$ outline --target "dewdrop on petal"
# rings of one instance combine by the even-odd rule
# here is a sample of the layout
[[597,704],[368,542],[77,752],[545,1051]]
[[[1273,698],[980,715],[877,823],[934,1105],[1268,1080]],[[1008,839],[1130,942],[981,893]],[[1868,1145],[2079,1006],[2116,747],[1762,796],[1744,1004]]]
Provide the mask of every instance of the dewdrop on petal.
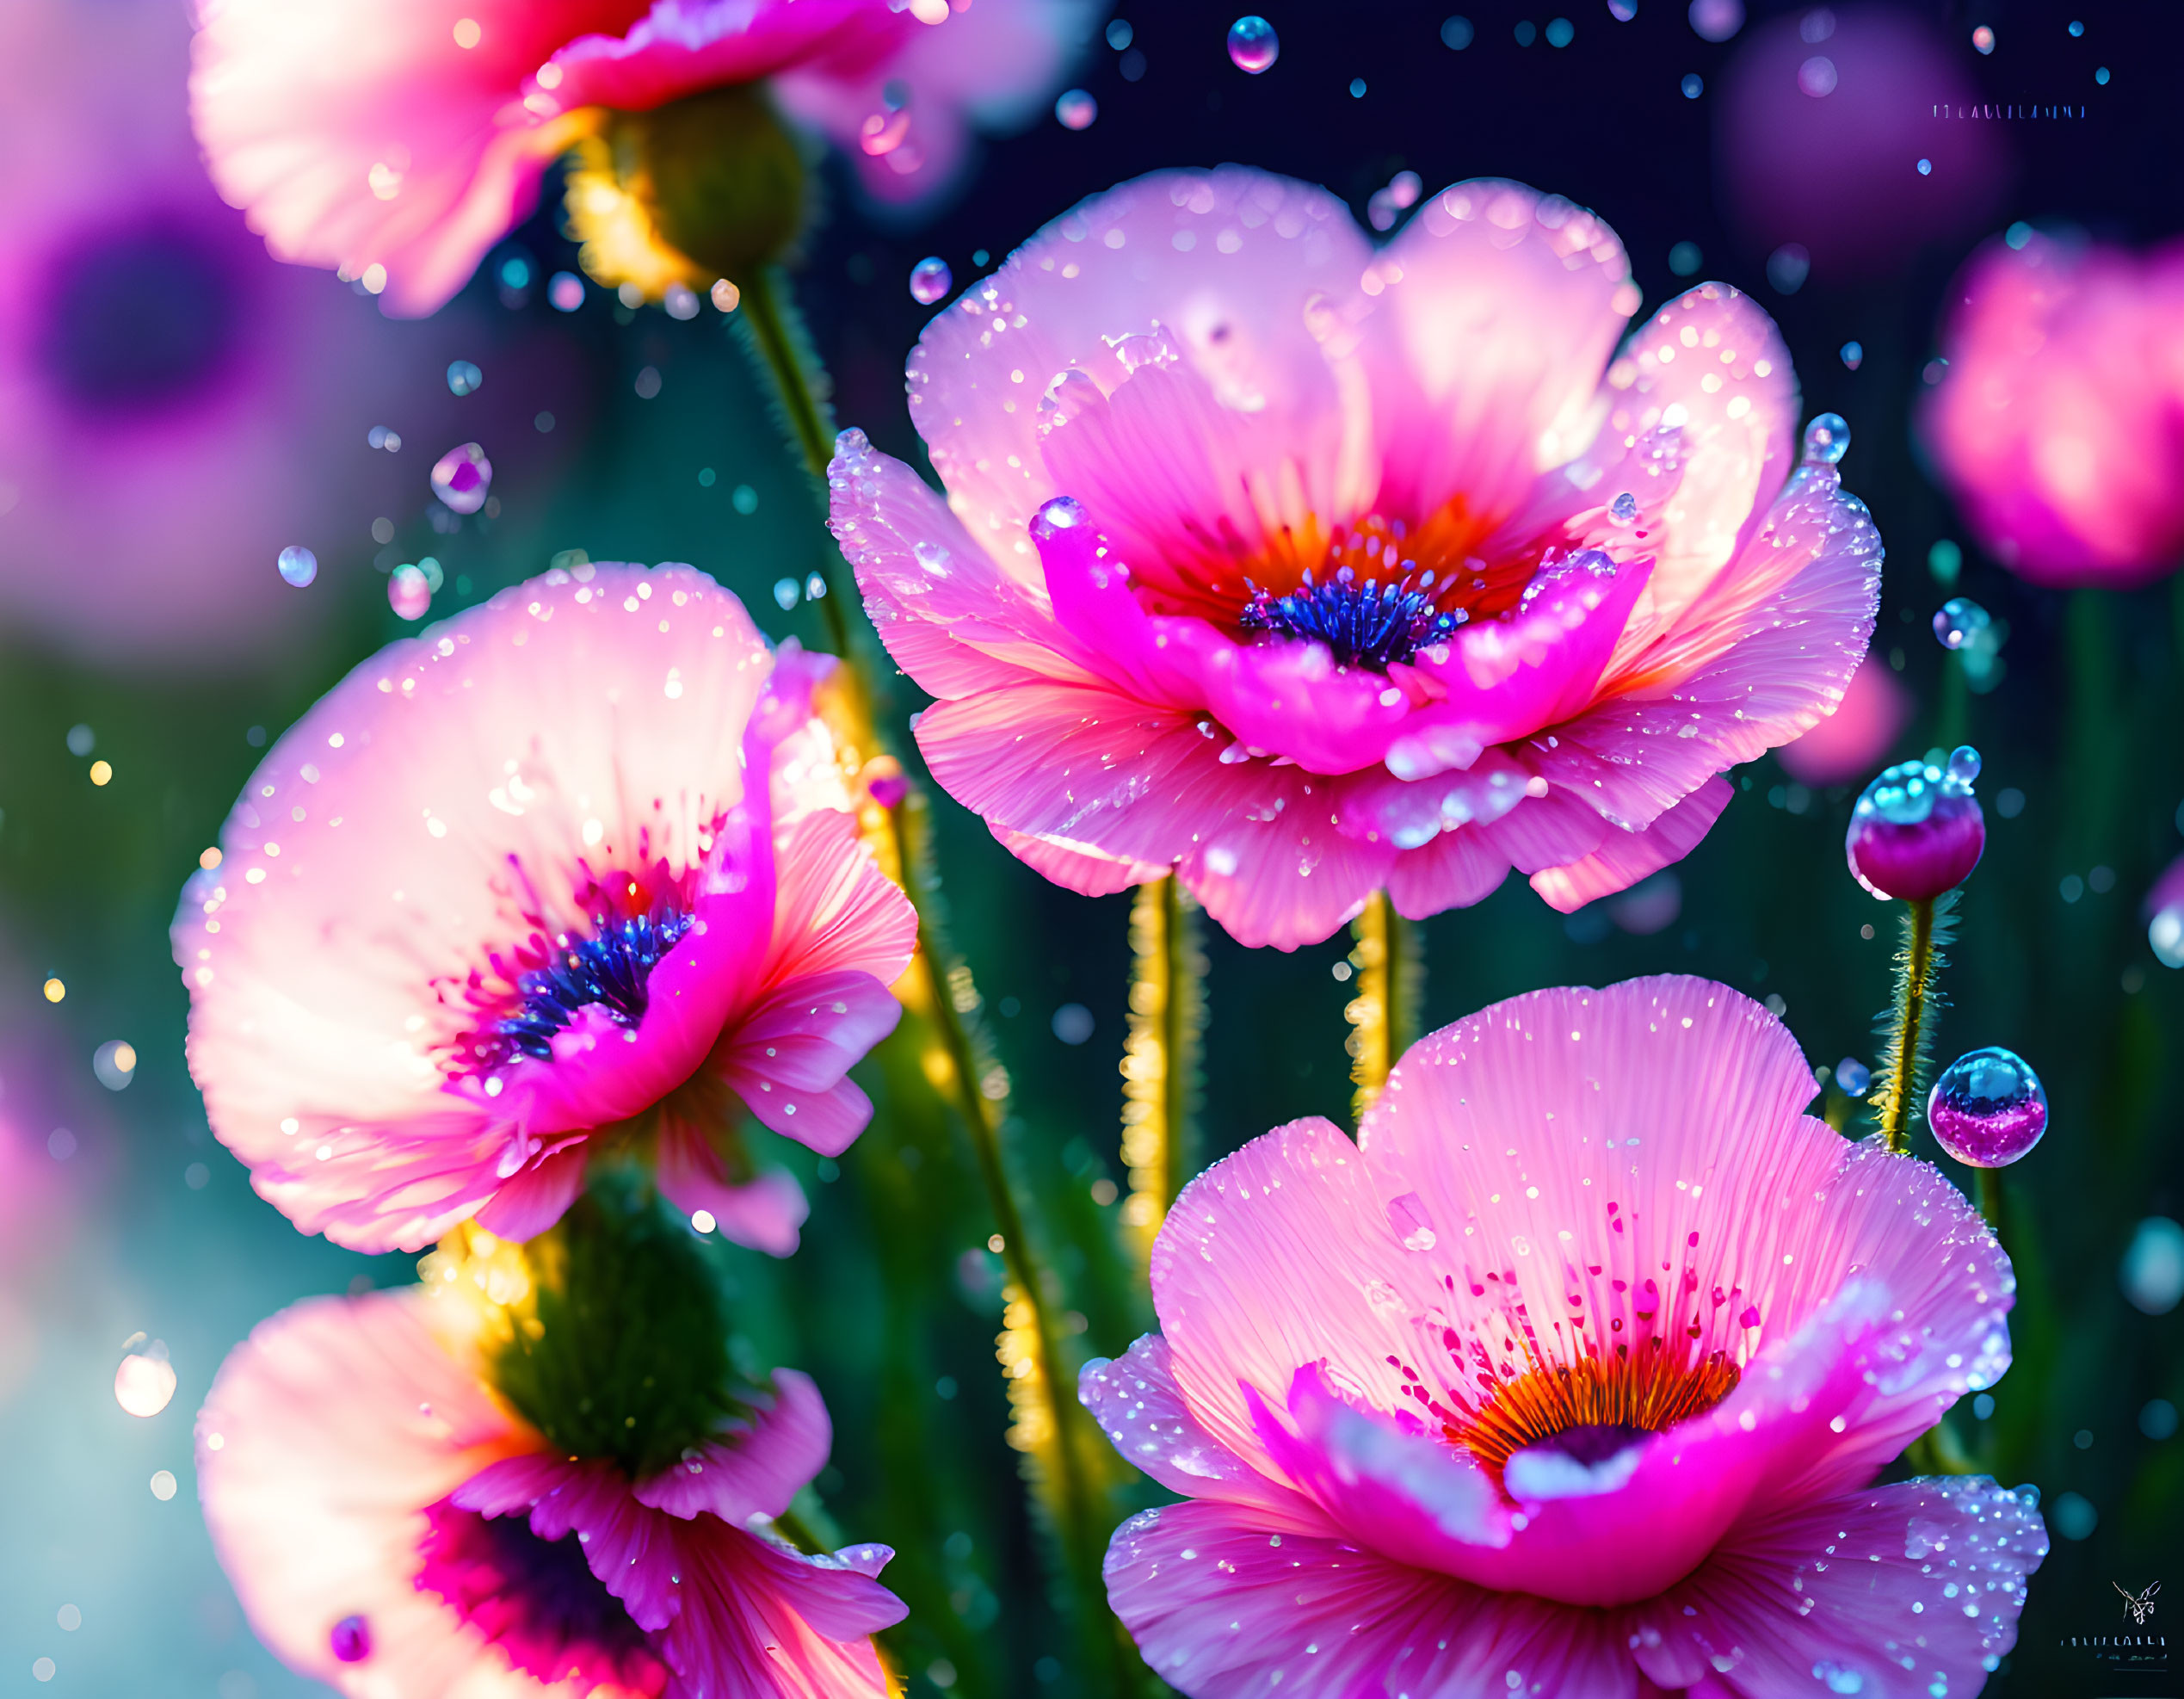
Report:
[[1893,765],[1871,782],[1858,799],[1846,839],[1846,859],[1858,881],[1879,899],[1927,901],[1961,884],[1978,863],[1985,841],[1983,815],[1972,789],[1982,764],[1977,751],[1968,745],[1953,751],[1945,769],[1919,760]]

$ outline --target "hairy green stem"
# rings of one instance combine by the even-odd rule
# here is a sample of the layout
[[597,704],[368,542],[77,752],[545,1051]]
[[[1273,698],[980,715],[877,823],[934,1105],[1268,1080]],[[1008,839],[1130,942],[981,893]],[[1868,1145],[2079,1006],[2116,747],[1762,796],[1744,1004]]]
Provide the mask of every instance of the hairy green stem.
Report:
[[1192,1171],[1206,1006],[1204,985],[1206,967],[1196,905],[1171,874],[1140,885],[1133,898],[1129,931],[1132,957],[1128,1006],[1129,1033],[1121,1069],[1126,1083],[1121,1149],[1132,1183],[1124,1214],[1124,1226],[1141,1266],[1146,1262],[1166,1213]]
[[1903,945],[1897,955],[1895,996],[1886,1020],[1883,1082],[1876,1095],[1876,1121],[1888,1149],[1901,1153],[1909,1150],[1940,1003],[1937,988],[1940,968],[1946,964],[1939,946],[1947,941],[1947,923],[1956,899],[1953,891],[1940,898],[1907,901]]
[[1360,1121],[1380,1093],[1395,1063],[1420,1035],[1424,986],[1423,929],[1397,913],[1385,890],[1374,893],[1352,927],[1356,945],[1348,959],[1356,973],[1356,993],[1344,1012],[1354,1030],[1345,1046],[1353,1060],[1354,1115]]

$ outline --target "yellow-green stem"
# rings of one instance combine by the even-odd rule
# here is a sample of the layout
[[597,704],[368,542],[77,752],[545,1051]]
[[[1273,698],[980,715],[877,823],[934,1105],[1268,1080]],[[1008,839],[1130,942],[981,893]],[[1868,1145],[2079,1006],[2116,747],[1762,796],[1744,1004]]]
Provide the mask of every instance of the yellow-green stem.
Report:
[[1936,966],[1934,942],[1935,905],[1932,899],[1908,902],[1905,943],[1898,957],[1896,993],[1878,1116],[1880,1132],[1889,1149],[1900,1153],[1909,1151],[1922,1059],[1930,1042],[1932,983]]
[[1385,891],[1375,893],[1352,927],[1355,945],[1348,960],[1355,973],[1356,992],[1344,1011],[1353,1029],[1345,1047],[1352,1060],[1354,1115],[1360,1121],[1379,1096],[1397,1060],[1420,1035],[1424,976],[1422,929],[1396,912]]
[[[981,1035],[972,1026],[980,1002],[971,974],[947,940],[922,825],[923,800],[914,794],[888,812],[891,856],[903,888],[918,913],[918,952],[910,973],[922,979],[924,1010],[940,1041],[940,1053],[922,1070],[928,1083],[965,1128],[992,1211],[1009,1281],[1031,1325],[1003,1332],[1028,1334],[1033,1372],[1043,1387],[1055,1433],[1051,1458],[1052,1516],[1069,1588],[1089,1627],[1105,1617],[1113,1633],[1087,1632],[1087,1643],[1111,1656],[1114,1693],[1134,1693],[1142,1665],[1106,1606],[1101,1566],[1107,1530],[1086,1464],[1089,1417],[1078,1402],[1060,1343],[1047,1266],[1036,1250],[1017,1198],[1001,1139],[1008,1094],[1006,1072],[982,1058]],[[739,334],[746,350],[769,381],[785,430],[826,502],[833,429],[824,379],[794,310],[786,275],[776,267],[765,267],[740,281]],[[831,641],[848,673],[855,713],[867,720],[866,733],[888,754],[888,738],[869,718],[873,695],[842,604],[831,547],[825,554],[824,610]],[[1090,1431],[1089,1449],[1105,1450],[1105,1438]]]
[[1145,1263],[1168,1208],[1189,1175],[1205,1011],[1204,978],[1206,970],[1195,904],[1171,874],[1142,884],[1134,893],[1129,930],[1132,959],[1128,1012],[1129,1031],[1121,1071],[1126,1082],[1122,1151],[1132,1185],[1123,1222],[1141,1264]]

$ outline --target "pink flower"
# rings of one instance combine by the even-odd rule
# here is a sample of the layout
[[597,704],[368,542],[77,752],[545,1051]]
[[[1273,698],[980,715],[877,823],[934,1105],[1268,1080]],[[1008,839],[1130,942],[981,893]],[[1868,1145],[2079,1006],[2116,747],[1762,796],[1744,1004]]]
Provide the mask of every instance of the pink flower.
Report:
[[1777,757],[1786,772],[1807,786],[1822,787],[1848,782],[1871,772],[1890,749],[1910,717],[1913,701],[1886,662],[1868,655],[1852,675],[1835,711],[1801,736],[1781,747]]
[[300,596],[280,580],[274,562],[284,545],[309,542],[330,559],[326,465],[359,443],[367,414],[418,374],[414,359],[379,346],[342,292],[274,265],[207,185],[193,157],[183,96],[188,30],[178,9],[162,0],[114,0],[95,11],[62,0],[17,0],[0,9],[0,150],[18,164],[0,182],[8,259],[0,268],[0,626],[101,664],[186,670],[231,665],[329,612],[328,591]]
[[534,210],[545,168],[590,127],[591,108],[645,111],[705,90],[768,80],[782,108],[856,151],[867,185],[885,200],[903,201],[942,189],[962,163],[971,127],[1018,122],[1050,89],[1086,13],[1083,0],[589,0],[577,6],[543,7],[515,0],[205,0],[192,90],[198,135],[223,196],[245,210],[277,257],[363,276],[381,267],[388,312],[430,313],[459,290],[488,249]]
[[888,1690],[868,1634],[902,1618],[903,1605],[873,1579],[892,1554],[875,1545],[806,1557],[751,1523],[779,1514],[827,1460],[831,1424],[815,1387],[788,1369],[746,1419],[659,1473],[633,1480],[611,1461],[572,1457],[512,1412],[486,1381],[479,1338],[461,1303],[412,1290],[304,1302],[262,1324],[227,1359],[197,1420],[197,1464],[203,1510],[218,1553],[256,1634],[288,1666],[355,1699],[500,1699],[590,1695],[595,1699],[883,1699]]
[[945,506],[910,469],[846,432],[834,468],[833,523],[895,660],[940,701],[920,718],[917,737],[935,779],[1033,868],[1076,891],[1103,893],[1172,868],[1237,940],[1287,948],[1326,937],[1381,887],[1411,917],[1480,901],[1515,865],[1562,911],[1623,888],[1691,850],[1730,797],[1718,772],[1808,728],[1838,699],[1872,629],[1880,547],[1869,519],[1823,459],[1797,471],[1797,395],[1787,355],[1770,321],[1735,290],[1707,284],[1672,302],[1616,351],[1638,296],[1617,238],[1590,213],[1511,183],[1474,182],[1445,190],[1378,255],[1333,196],[1283,178],[1231,168],[1148,176],[1092,200],[1046,229],[928,329],[910,364],[910,409],[948,492]]
[[888,989],[911,955],[916,915],[858,843],[831,742],[809,706],[824,658],[768,652],[739,602],[690,567],[607,565],[552,571],[367,660],[318,703],[270,751],[224,827],[220,861],[187,886],[172,938],[192,998],[189,1058],[217,1135],[252,1169],[255,1187],[303,1228],[360,1250],[418,1249],[466,1219],[517,1239],[558,1220],[602,1145],[632,1141],[655,1156],[661,1190],[688,1212],[708,1212],[728,1237],[782,1255],[793,1249],[806,1204],[786,1171],[752,1171],[735,1127],[743,1112],[829,1156],[863,1130],[872,1104],[845,1072],[893,1028],[901,1010]]
[[2043,584],[2133,587],[2174,571],[2184,552],[2184,244],[2173,244],[2142,258],[2114,249],[2073,244],[2031,232],[2020,245],[1997,239],[1979,249],[1958,281],[1941,338],[1948,371],[1923,412],[1922,429],[1949,489],[1987,552],[2025,579]]
[[1962,1393],[1991,1384],[2008,1364],[2009,1263],[1965,1201],[1930,1165],[1844,1140],[1804,1112],[1814,1078],[1782,1025],[1736,992],[1696,979],[1651,978],[1601,990],[1549,989],[1497,1004],[1420,1041],[1397,1066],[1354,1145],[1324,1120],[1293,1121],[1213,1166],[1180,1196],[1155,1247],[1151,1278],[1163,1332],[1084,1372],[1081,1394],[1126,1458],[1186,1498],[1118,1529],[1106,1563],[1111,1600],[1157,1673],[1193,1699],[1276,1691],[1317,1699],[1539,1693],[1582,1699],[1860,1691],[1874,1699],[1975,1692],[2013,1641],[2027,1576],[2048,1548],[2032,1504],[1982,1479],[1872,1480]]

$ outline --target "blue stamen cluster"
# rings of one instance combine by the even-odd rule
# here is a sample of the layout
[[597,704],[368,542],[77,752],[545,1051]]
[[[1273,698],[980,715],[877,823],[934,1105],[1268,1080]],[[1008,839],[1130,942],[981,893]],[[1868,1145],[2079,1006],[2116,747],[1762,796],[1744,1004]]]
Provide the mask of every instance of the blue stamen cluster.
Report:
[[688,930],[688,917],[672,912],[614,922],[602,917],[595,921],[594,936],[573,942],[565,936],[557,961],[523,973],[518,982],[522,1010],[500,1022],[495,1030],[507,1053],[520,1053],[541,1060],[552,1060],[552,1036],[569,1025],[577,1010],[588,1005],[602,1006],[622,1025],[637,1025],[647,1009],[649,973]]
[[1384,585],[1377,579],[1359,580],[1353,568],[1342,566],[1330,581],[1317,582],[1307,569],[1298,590],[1280,596],[1255,586],[1238,618],[1245,632],[1262,632],[1325,643],[1339,664],[1385,670],[1390,665],[1410,662],[1419,650],[1451,637],[1469,618],[1465,611],[1445,612],[1436,609],[1431,592],[1434,575],[1429,571],[1415,580],[1407,574]]

